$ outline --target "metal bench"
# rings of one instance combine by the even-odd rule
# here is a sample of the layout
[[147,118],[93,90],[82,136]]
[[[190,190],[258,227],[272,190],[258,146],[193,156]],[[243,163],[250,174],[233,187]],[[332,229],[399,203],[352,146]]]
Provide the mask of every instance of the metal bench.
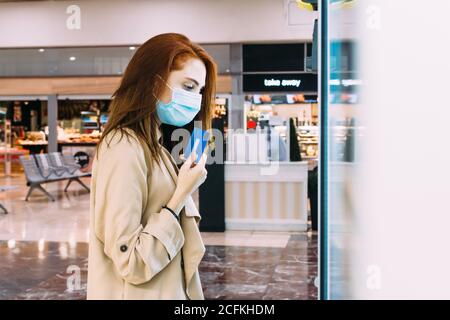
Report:
[[48,154],[48,158],[50,161],[51,166],[55,168],[62,168],[63,171],[71,174],[75,174],[81,167],[80,165],[76,163],[74,158],[72,156],[68,155],[64,155],[59,152],[53,152]]
[[[85,173],[80,171],[80,165],[76,168],[74,167],[78,165],[74,162],[68,162],[70,161],[69,157],[65,158],[62,154],[49,156],[49,154],[39,154],[37,155],[22,156],[19,158],[24,170],[29,189],[25,199],[26,202],[34,189],[39,189],[53,201],[55,201],[55,199],[48,191],[43,188],[41,184],[46,183],[67,180],[69,181],[63,191],[66,192],[70,184],[75,181],[82,185],[89,193],[90,189],[79,178],[91,176],[90,172]],[[54,157],[58,157],[65,160],[59,164],[54,162]]]
[[48,154],[41,153],[39,154],[32,155],[37,163],[38,167],[40,170],[40,172],[44,178],[50,177],[51,175],[55,175],[59,177],[63,176],[65,169],[61,167],[54,166],[50,164],[50,158]]

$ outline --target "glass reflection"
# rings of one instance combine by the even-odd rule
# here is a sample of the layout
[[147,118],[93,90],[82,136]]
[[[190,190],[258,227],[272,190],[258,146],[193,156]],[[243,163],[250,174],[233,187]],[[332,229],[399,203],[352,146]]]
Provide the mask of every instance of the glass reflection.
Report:
[[348,299],[352,297],[352,278],[350,274],[351,266],[355,248],[355,213],[352,198],[352,191],[355,185],[356,167],[358,160],[358,149],[364,130],[358,119],[358,110],[361,102],[360,89],[361,82],[358,66],[358,42],[355,25],[356,23],[357,1],[330,1],[328,26],[329,66],[328,72],[329,84],[328,90],[329,94],[328,105],[328,138],[329,149],[328,178],[328,242],[329,248],[328,277],[328,299]]

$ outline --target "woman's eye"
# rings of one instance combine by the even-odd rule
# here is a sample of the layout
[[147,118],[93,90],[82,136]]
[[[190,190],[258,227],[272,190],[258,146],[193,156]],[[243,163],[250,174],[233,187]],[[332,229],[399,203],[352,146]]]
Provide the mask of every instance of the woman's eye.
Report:
[[195,85],[193,84],[184,84],[184,89],[188,91],[193,91],[195,89]]

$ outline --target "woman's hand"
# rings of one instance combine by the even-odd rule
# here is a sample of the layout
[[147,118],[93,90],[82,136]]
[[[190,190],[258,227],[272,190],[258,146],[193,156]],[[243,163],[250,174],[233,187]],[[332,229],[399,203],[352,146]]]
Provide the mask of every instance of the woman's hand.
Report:
[[207,174],[207,170],[205,169],[206,159],[207,158],[205,153],[203,153],[198,163],[195,163],[196,156],[196,152],[198,145],[198,140],[194,145],[194,146],[190,155],[183,164],[180,169],[178,175],[177,182],[177,186],[178,192],[187,196],[193,192],[206,180]]
[[191,155],[188,157],[181,167],[178,174],[176,190],[175,190],[174,194],[167,204],[167,206],[173,210],[178,214],[181,209],[184,205],[184,202],[188,196],[190,196],[206,179],[207,175],[207,171],[205,167],[207,157],[205,151],[202,155],[199,162],[195,164],[196,154],[198,144],[197,141],[192,150]]

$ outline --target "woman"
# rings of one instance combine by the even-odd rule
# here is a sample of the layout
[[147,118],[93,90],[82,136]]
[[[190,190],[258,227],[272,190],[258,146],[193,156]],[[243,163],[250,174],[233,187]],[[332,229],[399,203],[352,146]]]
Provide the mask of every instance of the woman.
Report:
[[206,178],[205,154],[196,165],[192,156],[188,158],[178,171],[171,154],[159,143],[161,135],[159,128],[160,123],[182,126],[195,119],[201,121],[204,129],[209,129],[212,112],[216,77],[216,65],[206,52],[183,35],[170,33],[159,35],[150,39],[137,50],[126,69],[121,84],[114,94],[111,102],[109,119],[98,146],[93,166],[91,185],[91,221],[87,299],[204,299],[198,271],[198,267],[205,250],[198,227],[200,216],[190,196]]

